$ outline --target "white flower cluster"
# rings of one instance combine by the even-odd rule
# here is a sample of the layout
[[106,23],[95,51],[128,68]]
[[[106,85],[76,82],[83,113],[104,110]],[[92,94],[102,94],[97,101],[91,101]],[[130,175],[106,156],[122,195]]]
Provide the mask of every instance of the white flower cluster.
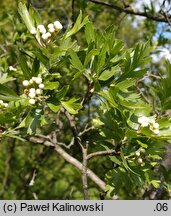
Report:
[[[43,93],[44,84],[42,82],[42,78],[40,77],[33,77],[29,80],[24,80],[23,82],[23,86],[24,86],[27,88],[23,91],[29,96],[30,100],[29,98],[29,103],[32,104],[32,105],[36,103],[36,102],[35,98]],[[31,86],[32,85],[36,86],[36,88],[30,88]]]
[[63,28],[62,24],[58,21],[56,21],[53,23],[48,24],[47,28],[49,29],[47,31],[44,25],[39,25],[37,26],[37,30],[40,32],[42,39],[46,41],[47,40],[52,36],[52,33],[57,32],[58,32]]
[[149,129],[155,134],[159,134],[159,124],[154,121],[156,120],[152,119],[151,119],[145,116],[142,116],[138,118],[138,123],[140,123],[141,127],[145,127],[149,126]]
[[3,100],[0,100],[0,108],[3,109],[8,107],[8,103],[4,103]]

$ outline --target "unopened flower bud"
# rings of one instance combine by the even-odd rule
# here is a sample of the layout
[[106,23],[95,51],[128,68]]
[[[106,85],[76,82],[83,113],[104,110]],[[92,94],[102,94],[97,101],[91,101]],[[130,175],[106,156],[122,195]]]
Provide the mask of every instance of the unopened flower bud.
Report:
[[159,128],[159,124],[158,123],[154,123],[153,126],[156,130],[157,129]]
[[26,87],[29,85],[29,81],[27,80],[25,80],[22,82],[23,86],[27,86]]
[[39,84],[39,88],[42,89],[44,88],[44,84],[40,83],[42,84]]
[[55,21],[54,23],[54,27],[56,30],[60,30],[64,27],[62,25],[59,21]]
[[141,147],[140,152],[144,154],[145,153],[145,149],[143,147],[142,149]]
[[158,133],[159,135],[159,129],[155,129],[154,131],[153,129],[153,133],[157,135]]
[[142,158],[138,158],[137,162],[140,164],[144,163],[143,162]]
[[139,157],[140,156],[140,152],[138,150],[137,152],[136,150],[135,155]]
[[43,83],[42,82],[42,78],[40,77],[36,77],[35,81],[36,83],[37,84]]
[[40,93],[41,95],[43,91],[41,90],[43,89],[36,89],[36,94],[40,95]]
[[31,98],[29,101],[30,104],[34,105],[36,101],[34,100],[36,99]]
[[36,95],[35,92],[31,92],[27,95],[31,98],[35,98]]
[[49,28],[49,32],[52,33],[56,32],[55,31],[55,28]]
[[44,25],[38,25],[38,27],[37,27],[39,31],[41,34],[45,34],[46,33],[46,29],[45,29]]
[[47,40],[50,36],[51,38],[51,34],[52,33],[48,32],[44,34],[42,34],[42,39],[45,40]]
[[51,24],[48,24],[48,28],[54,28],[54,24],[53,23],[49,23]]
[[29,92],[31,93],[31,92],[35,93],[35,88],[30,88]]

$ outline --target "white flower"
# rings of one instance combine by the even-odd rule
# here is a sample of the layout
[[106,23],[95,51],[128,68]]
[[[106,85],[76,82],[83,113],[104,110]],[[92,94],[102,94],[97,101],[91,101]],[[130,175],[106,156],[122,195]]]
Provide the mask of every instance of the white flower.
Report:
[[144,163],[143,162],[142,158],[138,158],[137,162],[140,164]]
[[140,123],[142,127],[145,127],[149,125],[149,118],[144,116],[142,116],[138,118],[138,123]]
[[55,21],[54,24],[55,29],[57,30],[61,30],[63,28],[62,24],[58,21]]
[[156,130],[157,129],[159,128],[159,124],[158,123],[154,123],[153,126]]
[[49,30],[50,28],[54,28],[54,24],[53,23],[51,23],[49,24],[48,25]]
[[42,92],[42,89],[38,89],[40,88],[36,89],[36,94],[40,94],[38,95],[42,94],[43,90]]
[[0,99],[0,104],[3,105],[3,101],[1,100]]
[[51,34],[52,33],[48,32],[44,34],[42,34],[42,39],[45,40],[47,40],[50,36],[51,38]]
[[22,82],[23,86],[28,86],[29,85],[29,81],[27,80],[25,80]]
[[40,77],[36,77],[35,80],[36,84],[38,84],[42,83],[42,78]]
[[154,128],[153,133],[157,135],[158,133],[159,135],[159,129],[155,129]]
[[36,34],[37,33],[36,28],[32,28],[30,32],[32,33],[30,34]]
[[42,84],[39,84],[39,88],[42,89],[44,88],[44,84],[40,83]]
[[35,93],[35,88],[30,88],[29,92],[32,93],[30,92]]
[[29,101],[30,104],[34,105],[36,101],[34,101],[36,100],[31,98]]
[[45,29],[44,25],[38,25],[37,27],[39,31],[41,34],[45,34],[46,33],[46,29]]
[[35,92],[31,92],[27,95],[31,98],[35,98],[36,95]]
[[5,103],[3,104],[6,109],[8,107],[8,103]]
[[17,69],[12,66],[9,66],[9,70],[12,71],[17,71]]

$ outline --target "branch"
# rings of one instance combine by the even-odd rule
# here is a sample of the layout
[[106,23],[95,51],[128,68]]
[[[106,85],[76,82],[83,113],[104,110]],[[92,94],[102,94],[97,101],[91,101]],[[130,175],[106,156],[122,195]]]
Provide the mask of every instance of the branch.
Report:
[[[69,115],[71,114],[63,108],[61,110],[65,115],[69,122],[70,128],[73,134],[74,140],[79,144],[81,144],[81,140],[78,133],[74,117],[73,115]],[[72,146],[73,144],[70,145]],[[75,142],[71,142],[73,143]]]
[[169,19],[171,19],[171,16],[167,16],[167,18],[163,16],[161,17],[158,16],[162,14],[153,15],[149,13],[145,12],[135,11],[131,9],[125,8],[119,7],[121,6],[116,5],[113,3],[103,2],[95,0],[89,0],[90,2],[104,6],[109,7],[120,12],[127,13],[125,14],[130,14],[132,15],[145,17],[151,20],[158,22],[162,22],[170,24],[169,23]]
[[94,127],[93,126],[89,127],[87,126],[89,125],[86,125],[85,129],[79,133],[80,138],[81,137],[87,133],[88,132],[94,129]]
[[89,80],[88,79],[87,90],[84,96],[83,97],[82,102],[81,100],[81,104],[83,108],[81,109],[83,109],[85,104],[90,100],[93,94],[94,89],[93,86],[93,82]]
[[[58,145],[54,143],[53,143],[52,139],[48,136],[47,136],[36,134],[36,138],[34,137],[30,137],[29,141],[36,143],[44,143],[42,144],[49,147],[53,147],[56,152],[64,159],[75,167],[82,172],[82,170],[83,164],[75,158],[68,154],[63,148]],[[100,179],[93,171],[88,168],[87,171],[87,175],[95,184],[99,186],[99,188],[103,190],[104,192],[106,186],[105,182]],[[45,142],[39,141],[38,142],[38,137],[46,139],[43,141]]]
[[145,102],[149,104],[151,102],[149,100],[144,94],[138,86],[136,86],[137,91],[138,91],[145,101]]
[[110,154],[115,155],[119,155],[119,152],[116,152],[116,150],[111,149],[113,150],[100,151],[88,154],[87,156],[87,160],[88,160],[94,157],[98,156],[107,155],[112,155]]
[[89,200],[88,190],[88,186],[87,173],[87,156],[88,146],[88,142],[86,142],[86,146],[85,147],[81,145],[82,149],[83,159],[82,174],[83,189],[84,195],[84,200]]

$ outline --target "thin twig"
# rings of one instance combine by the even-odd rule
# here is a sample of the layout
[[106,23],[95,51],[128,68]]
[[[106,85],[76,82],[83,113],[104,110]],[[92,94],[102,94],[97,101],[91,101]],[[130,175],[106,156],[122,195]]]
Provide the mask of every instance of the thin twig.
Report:
[[150,102],[147,97],[146,97],[138,86],[136,86],[137,91],[139,92],[144,99],[146,103],[147,101],[148,105]]
[[168,20],[169,19],[171,19],[171,15],[167,16],[167,18],[163,16],[161,18],[160,15],[162,14],[156,14],[156,15],[145,12],[135,11],[131,9],[125,8],[123,8],[113,3],[103,2],[95,0],[89,0],[90,2],[104,6],[109,7],[120,12],[124,12],[124,13],[132,15],[145,17],[151,20],[159,22],[169,23]]
[[92,81],[88,81],[87,88],[87,90],[81,102],[82,107],[84,108],[84,106],[87,102],[88,101],[90,100],[93,94],[93,82]]
[[119,152],[115,152],[117,151],[115,150],[111,149],[113,150],[100,151],[88,154],[87,156],[87,160],[91,159],[92,158],[97,156],[108,155],[119,155]]
[[86,126],[84,130],[79,133],[80,138],[81,137],[88,132],[94,129],[93,125],[92,127],[88,127]]
[[75,121],[74,116],[69,113],[69,112],[62,108],[61,110],[65,115],[69,122],[71,131],[72,131],[73,135],[75,139],[75,141],[76,141],[80,144],[81,144],[81,140],[78,134],[78,133]]

